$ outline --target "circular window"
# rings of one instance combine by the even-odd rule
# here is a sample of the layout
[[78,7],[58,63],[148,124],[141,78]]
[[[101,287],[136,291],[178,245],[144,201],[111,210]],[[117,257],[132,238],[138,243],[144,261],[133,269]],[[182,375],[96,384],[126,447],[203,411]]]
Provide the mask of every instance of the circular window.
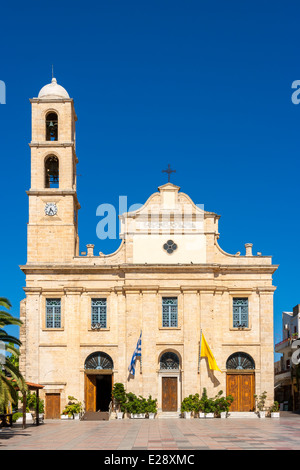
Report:
[[167,253],[172,254],[177,248],[176,242],[175,244],[173,241],[174,240],[168,240],[163,246],[164,249]]

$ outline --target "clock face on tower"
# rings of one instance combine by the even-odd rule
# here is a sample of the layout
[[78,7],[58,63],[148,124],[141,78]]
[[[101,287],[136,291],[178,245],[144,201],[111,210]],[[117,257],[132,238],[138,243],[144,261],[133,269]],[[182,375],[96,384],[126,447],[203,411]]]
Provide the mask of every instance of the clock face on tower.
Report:
[[45,206],[45,214],[49,216],[53,216],[57,214],[57,207],[55,203],[47,203]]

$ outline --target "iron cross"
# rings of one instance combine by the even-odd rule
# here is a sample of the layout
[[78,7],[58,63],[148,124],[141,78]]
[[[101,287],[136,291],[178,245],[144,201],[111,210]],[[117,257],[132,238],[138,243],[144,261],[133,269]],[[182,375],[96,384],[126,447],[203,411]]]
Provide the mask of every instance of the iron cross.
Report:
[[177,170],[172,170],[170,166],[170,164],[168,164],[168,168],[166,170],[162,170],[162,172],[166,172],[168,175],[168,182],[170,182],[170,177],[171,173],[175,173],[176,171]]

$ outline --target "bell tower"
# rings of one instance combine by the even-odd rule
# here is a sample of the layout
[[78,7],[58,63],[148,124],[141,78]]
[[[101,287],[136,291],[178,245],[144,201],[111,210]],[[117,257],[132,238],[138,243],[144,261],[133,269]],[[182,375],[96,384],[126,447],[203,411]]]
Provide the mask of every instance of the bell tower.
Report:
[[29,210],[27,263],[68,263],[78,254],[79,248],[77,216],[80,206],[77,199],[76,178],[76,167],[78,160],[76,155],[75,134],[75,126],[77,119],[74,107],[74,103],[64,88],[53,78],[51,83],[43,87],[40,91],[38,97],[30,100],[32,108],[32,139],[30,144],[31,152],[31,187],[27,193],[29,197]]

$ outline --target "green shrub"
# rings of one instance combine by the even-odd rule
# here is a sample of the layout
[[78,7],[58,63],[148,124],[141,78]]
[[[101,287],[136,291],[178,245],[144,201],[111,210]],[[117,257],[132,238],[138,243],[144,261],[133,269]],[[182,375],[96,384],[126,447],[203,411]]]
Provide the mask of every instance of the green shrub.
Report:
[[195,411],[195,396],[193,395],[189,395],[189,396],[184,398],[181,404],[181,412],[191,412]]
[[76,398],[72,396],[68,396],[68,400],[69,400],[68,404],[64,409],[62,412],[62,414],[70,416],[74,416],[74,414],[76,414],[81,413],[82,409],[82,403],[77,400]]
[[126,395],[127,400],[125,406],[127,412],[133,414],[142,414],[147,412],[147,400],[141,396],[137,397],[134,393],[128,392]]
[[112,398],[114,401],[117,408],[118,409],[122,411],[120,412],[125,412],[126,410],[126,405],[127,399],[125,389],[123,384],[121,383],[115,383],[112,392]]
[[264,411],[265,409],[265,404],[267,396],[267,392],[265,390],[260,396],[254,395],[254,396],[256,403],[256,408],[260,411]]
[[19,418],[23,416],[23,413],[19,412],[17,412],[13,414],[12,419],[12,420],[14,424],[17,420]]
[[146,403],[146,412],[148,413],[152,413],[156,414],[157,412],[157,399],[152,399],[152,396],[150,395],[147,400]]
[[278,402],[276,401],[275,400],[273,404],[270,408],[270,412],[272,413],[275,412],[278,412],[280,407]]
[[[35,393],[31,393],[29,390],[26,395],[26,411],[28,412],[32,411],[36,411],[37,397]],[[40,398],[38,399],[39,403],[39,413],[44,413],[44,400],[41,400]],[[21,396],[20,399],[23,404],[23,396]]]

